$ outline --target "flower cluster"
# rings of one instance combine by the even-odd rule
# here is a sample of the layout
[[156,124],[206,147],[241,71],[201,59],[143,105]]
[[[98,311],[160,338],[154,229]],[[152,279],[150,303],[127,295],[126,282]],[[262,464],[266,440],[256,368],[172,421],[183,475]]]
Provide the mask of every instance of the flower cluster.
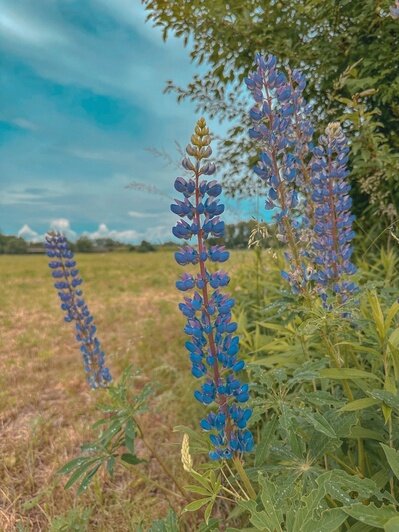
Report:
[[321,287],[322,297],[325,302],[327,295],[324,288],[330,288],[334,293],[338,294],[341,302],[345,302],[349,295],[357,290],[356,283],[344,280],[346,276],[355,273],[356,269],[351,261],[352,249],[351,242],[355,235],[352,226],[355,217],[351,213],[352,200],[349,195],[350,186],[346,179],[348,172],[346,167],[348,160],[349,146],[339,123],[331,123],[327,127],[324,135],[319,138],[319,144],[314,148],[311,163],[313,191],[312,198],[316,206],[313,244],[316,267],[315,279]]
[[85,372],[87,373],[87,381],[91,388],[106,386],[112,379],[109,370],[105,365],[105,356],[96,334],[96,328],[93,322],[93,318],[82,296],[82,291],[79,287],[82,283],[72,252],[69,248],[66,238],[61,233],[49,233],[46,238],[45,244],[47,255],[50,259],[49,264],[55,281],[54,285],[61,301],[61,308],[65,313],[65,322],[75,322],[76,339],[79,344],[83,359]]
[[224,223],[219,217],[225,209],[218,198],[222,190],[220,185],[214,180],[200,180],[200,176],[211,175],[215,172],[215,165],[207,160],[211,154],[209,130],[204,119],[199,119],[190,143],[186,148],[187,154],[194,158],[194,162],[186,156],[182,162],[183,167],[193,173],[192,179],[176,178],[175,189],[183,195],[184,199],[171,205],[171,210],[181,218],[173,229],[174,237],[187,240],[194,236],[197,242],[195,247],[187,245],[181,248],[175,255],[176,261],[182,265],[194,264],[199,266],[199,272],[195,275],[184,273],[175,285],[183,292],[194,291],[178,306],[187,320],[184,331],[190,338],[185,344],[192,366],[193,377],[204,379],[201,387],[195,391],[194,396],[201,404],[217,406],[201,421],[201,428],[211,432],[210,440],[214,448],[209,454],[212,459],[229,459],[237,452],[251,451],[254,444],[252,433],[246,428],[252,409],[240,407],[249,400],[249,385],[241,383],[236,374],[244,368],[244,362],[238,358],[239,346],[239,337],[234,335],[238,325],[232,321],[231,311],[235,301],[219,290],[230,282],[227,273],[222,270],[211,272],[206,267],[207,262],[224,263],[230,255],[223,246],[206,247],[205,242],[209,236],[218,237],[222,236],[224,231]]
[[399,0],[396,0],[395,5],[390,7],[390,13],[393,19],[399,19]]
[[282,275],[291,285],[293,293],[306,293],[315,285],[326,307],[327,294],[329,290],[338,295],[342,304],[357,288],[354,283],[345,279],[356,271],[350,260],[352,252],[351,242],[354,236],[352,225],[354,218],[350,213],[351,201],[349,194],[350,187],[346,180],[349,148],[339,124],[329,124],[325,135],[320,137],[318,146],[314,147],[312,140],[314,131],[309,117],[311,110],[303,97],[306,81],[302,73],[287,69],[287,75],[276,70],[276,58],[270,54],[267,58],[257,53],[256,58],[257,70],[246,79],[246,83],[255,101],[250,113],[254,125],[248,134],[256,140],[260,151],[259,164],[253,169],[269,186],[266,208],[280,208],[274,216],[282,241],[287,244],[286,258],[290,266],[289,271],[283,271]]
[[[260,152],[259,161],[253,170],[268,184],[268,198],[266,202],[266,209],[279,208],[274,218],[277,223],[280,240],[287,244],[289,252],[286,257],[291,269],[283,275],[288,279],[295,293],[301,292],[306,284],[305,267],[302,257],[299,229],[299,217],[304,208],[300,209],[299,202],[307,203],[310,195],[309,185],[310,179],[307,162],[310,152],[309,147],[313,134],[313,128],[309,117],[312,107],[306,103],[303,94],[306,84],[305,78],[299,70],[289,71],[287,75],[276,68],[276,58],[270,55],[266,58],[257,53],[256,58],[257,70],[249,75],[245,81],[256,103],[249,112],[254,126],[249,131],[249,136],[256,140]],[[301,186],[301,196],[298,195],[297,186]],[[302,216],[302,224],[306,220]]]

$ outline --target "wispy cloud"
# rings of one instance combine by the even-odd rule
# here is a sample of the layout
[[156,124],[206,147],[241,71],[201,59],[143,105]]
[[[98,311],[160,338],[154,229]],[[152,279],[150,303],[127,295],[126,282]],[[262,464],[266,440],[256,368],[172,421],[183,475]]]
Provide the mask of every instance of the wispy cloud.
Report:
[[138,219],[145,218],[150,218],[159,217],[160,215],[160,213],[152,213],[136,211],[129,211],[128,214],[130,217],[135,218],[140,218]]

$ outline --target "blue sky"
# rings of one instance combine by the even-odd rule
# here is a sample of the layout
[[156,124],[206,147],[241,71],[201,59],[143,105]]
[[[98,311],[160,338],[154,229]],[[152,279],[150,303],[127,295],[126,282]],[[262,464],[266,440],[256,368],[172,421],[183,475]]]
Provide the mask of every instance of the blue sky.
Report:
[[[71,239],[83,233],[92,237],[108,236],[128,242],[136,242],[144,238],[157,242],[168,239],[175,216],[169,213],[169,196],[173,195],[172,184],[179,170],[151,153],[148,148],[163,150],[177,161],[179,157],[175,143],[187,144],[196,116],[193,104],[177,104],[174,95],[163,95],[163,89],[168,78],[182,84],[189,81],[196,67],[190,63],[187,51],[180,40],[171,39],[165,45],[158,30],[145,23],[145,14],[139,0],[0,0],[0,52],[2,59],[0,94],[2,104],[0,114],[0,230],[7,234],[20,234],[28,239],[36,240],[50,228],[63,230]],[[144,183],[161,191],[156,195],[125,188],[132,181]],[[230,222],[240,217],[233,202],[228,202]],[[213,123],[213,127],[220,133],[221,127]]]

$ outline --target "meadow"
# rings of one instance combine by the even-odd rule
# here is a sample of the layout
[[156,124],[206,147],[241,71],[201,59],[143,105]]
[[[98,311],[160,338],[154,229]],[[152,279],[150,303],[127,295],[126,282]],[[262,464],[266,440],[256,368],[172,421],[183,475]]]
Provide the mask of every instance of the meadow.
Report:
[[[90,426],[100,417],[94,406],[104,391],[90,391],[86,384],[80,354],[74,338],[73,326],[64,323],[45,256],[0,256],[2,285],[0,305],[0,469],[0,529],[5,531],[18,530],[69,530],[72,522],[79,530],[136,530],[165,514],[170,505],[177,509],[184,504],[177,494],[163,492],[155,483],[170,487],[170,480],[165,478],[158,464],[151,462],[146,474],[142,467],[127,471],[120,466],[112,479],[106,474],[98,475],[88,492],[77,498],[75,488],[64,491],[65,478],[54,474],[60,467],[79,453],[80,444],[91,437]],[[155,392],[151,402],[151,412],[143,415],[142,422],[148,437],[178,477],[184,477],[180,459],[181,434],[171,432],[175,425],[186,424],[194,427],[201,409],[192,398],[195,383],[190,374],[188,358],[183,348],[184,337],[181,333],[183,320],[177,308],[179,294],[172,288],[181,268],[175,263],[172,252],[144,253],[78,254],[77,259],[84,281],[84,292],[98,327],[98,333],[115,380],[128,365],[141,369],[140,383],[154,383]],[[241,263],[245,253],[233,253],[232,263]],[[149,458],[138,441],[137,450],[140,457]]]

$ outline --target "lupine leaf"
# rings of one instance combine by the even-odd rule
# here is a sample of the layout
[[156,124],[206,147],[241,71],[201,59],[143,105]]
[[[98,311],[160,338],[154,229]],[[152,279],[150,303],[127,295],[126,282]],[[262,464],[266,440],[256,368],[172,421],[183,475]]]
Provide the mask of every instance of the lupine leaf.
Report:
[[384,528],[384,532],[398,532],[399,528],[399,516],[388,519],[390,520],[385,523]]
[[259,465],[263,464],[265,460],[268,453],[269,449],[270,442],[274,434],[278,421],[276,417],[266,422],[263,428],[261,435],[260,440],[257,445],[255,455],[255,467],[258,467]]
[[143,462],[143,461],[133,454],[129,453],[125,453],[121,455],[121,460],[122,460],[127,463],[132,465],[136,465]]
[[348,402],[348,403],[338,410],[342,412],[347,411],[356,411],[371,407],[375,405],[380,403],[380,401],[371,397],[365,397],[367,398],[363,398]]
[[398,516],[398,513],[393,505],[388,505],[380,507],[381,508],[376,507],[374,503],[367,505],[361,504],[356,504],[349,507],[343,507],[342,510],[352,517],[358,520],[362,523],[380,528],[383,528],[387,522],[393,518]]
[[309,412],[304,412],[304,417],[317,431],[322,433],[326,435],[327,437],[335,439],[337,436],[333,428],[328,422],[321,414],[317,412],[313,413]]
[[382,443],[380,444],[383,449],[390,467],[397,478],[399,479],[399,452],[396,450]]
[[92,470],[88,472],[78,488],[77,493],[78,495],[84,492],[87,488],[96,473],[100,467],[102,463],[99,463],[91,469]]
[[367,371],[353,368],[326,368],[319,371],[319,378],[327,378],[337,380],[344,380],[351,379],[349,380],[364,379],[374,379],[381,380],[378,376],[371,373]]
[[65,490],[69,489],[82,475],[86,472],[88,468],[96,462],[99,460],[96,458],[94,459],[88,459],[86,462],[76,469],[67,482],[64,487]]
[[194,501],[185,506],[183,510],[185,512],[189,512],[196,511],[212,500],[212,498],[208,497],[204,498],[202,498]]
[[57,474],[66,474],[68,473],[77,467],[81,465],[87,461],[87,457],[79,457],[72,460],[67,463],[57,471]]

